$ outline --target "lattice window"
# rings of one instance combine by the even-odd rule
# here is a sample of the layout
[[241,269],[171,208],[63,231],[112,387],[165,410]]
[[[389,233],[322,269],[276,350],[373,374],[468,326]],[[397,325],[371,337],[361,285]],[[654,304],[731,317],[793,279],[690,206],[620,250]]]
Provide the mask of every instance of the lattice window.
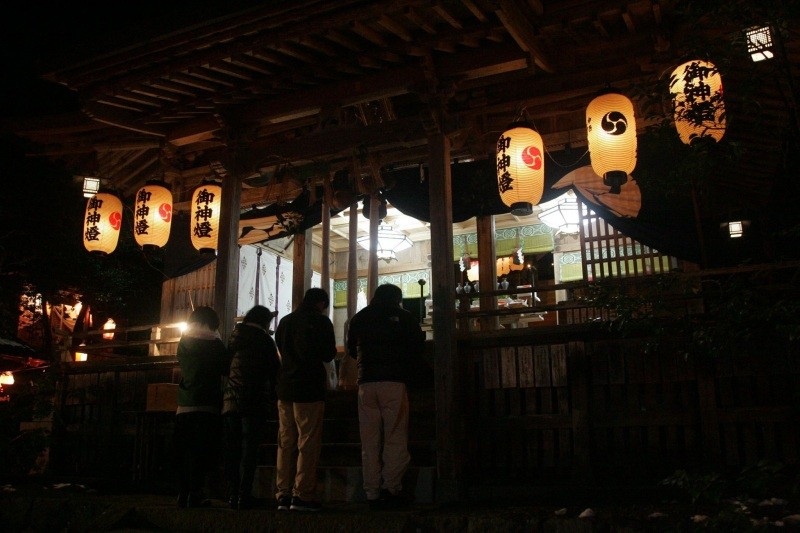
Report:
[[668,272],[679,266],[678,259],[663,254],[622,234],[591,210],[589,206],[579,201],[579,208],[582,228],[580,236],[584,280],[590,280],[614,277],[636,277]]

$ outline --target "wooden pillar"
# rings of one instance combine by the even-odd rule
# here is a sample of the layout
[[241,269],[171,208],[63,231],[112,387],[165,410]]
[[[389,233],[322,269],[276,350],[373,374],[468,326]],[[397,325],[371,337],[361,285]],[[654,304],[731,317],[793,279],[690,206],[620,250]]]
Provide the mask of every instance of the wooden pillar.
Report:
[[[322,239],[321,245],[322,249],[321,254],[321,287],[327,292],[331,293],[330,286],[330,208],[323,198],[321,209]],[[332,300],[333,295],[329,294]]]
[[350,206],[349,210],[348,245],[348,252],[347,307],[347,317],[348,321],[356,313],[358,289],[358,271],[357,260],[358,246],[357,242],[358,220],[358,202],[353,202]]
[[459,401],[457,392],[461,387],[460,363],[457,357],[455,339],[455,314],[454,297],[455,277],[453,267],[452,190],[450,162],[450,141],[444,134],[438,133],[429,137],[429,185],[431,224],[432,278],[434,362],[436,412],[437,501],[460,501],[463,492],[462,465],[462,446],[464,442],[462,415],[463,402]]
[[380,222],[380,201],[376,194],[370,194],[370,210],[369,214],[370,230],[370,249],[368,266],[367,287],[367,298],[369,302],[378,284],[378,259],[377,255],[378,245],[378,233]]
[[234,326],[236,317],[238,298],[239,260],[239,248],[238,244],[240,212],[241,208],[241,185],[235,173],[235,164],[222,183],[222,191],[219,235],[216,262],[214,294],[214,307],[220,318],[220,326],[219,331],[223,341],[227,343],[227,339]]
[[[349,211],[347,289],[347,319],[345,323],[344,342],[346,351],[347,331],[350,319],[355,315],[357,309],[358,283],[357,255],[358,251],[357,239],[358,225],[358,202],[353,202],[350,206]],[[342,390],[357,390],[357,370],[356,361],[345,353],[339,365],[338,382],[338,388]]]
[[304,232],[295,234],[293,244],[293,271],[292,294],[292,306],[294,310],[299,306],[307,289],[310,288],[311,270],[310,259],[311,261],[311,230],[310,228]]
[[[476,218],[476,226],[478,246],[479,276],[479,299],[481,311],[495,310],[497,306],[496,296],[486,293],[496,290],[496,259],[495,236],[495,223],[493,215],[481,215]],[[480,329],[483,331],[499,329],[499,317],[485,317],[480,319]]]

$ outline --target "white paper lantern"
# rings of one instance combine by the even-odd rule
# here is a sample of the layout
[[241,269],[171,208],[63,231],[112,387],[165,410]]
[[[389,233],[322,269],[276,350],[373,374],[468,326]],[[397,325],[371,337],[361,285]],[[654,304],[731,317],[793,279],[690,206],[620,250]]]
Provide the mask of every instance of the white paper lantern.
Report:
[[193,246],[201,252],[216,252],[218,243],[222,188],[217,182],[205,182],[194,190],[191,202],[191,212],[190,235]]
[[115,250],[118,243],[122,221],[122,201],[116,196],[109,193],[99,193],[88,199],[85,213],[83,231],[83,243],[87,251],[103,254],[110,254]]
[[530,215],[532,211],[532,206],[538,204],[542,196],[544,184],[544,148],[542,139],[539,133],[524,125],[515,124],[503,133],[497,141],[496,154],[496,167],[498,190],[503,203],[511,209],[511,213],[519,216]]
[[587,137],[592,169],[604,179],[604,184],[611,186],[611,193],[619,193],[621,185],[627,182],[627,177],[636,166],[637,150],[636,123],[632,102],[624,95],[614,92],[605,92],[591,101],[586,110]]
[[134,221],[133,230],[136,242],[141,246],[163,247],[168,241],[171,227],[173,206],[172,201],[172,195],[169,189],[162,182],[150,182],[137,191],[134,208]]
[[700,138],[709,138],[719,142],[725,133],[726,125],[722,78],[716,66],[712,63],[700,60],[693,60],[686,62],[674,69],[670,77],[669,88],[672,97],[675,125],[682,142],[688,145]]

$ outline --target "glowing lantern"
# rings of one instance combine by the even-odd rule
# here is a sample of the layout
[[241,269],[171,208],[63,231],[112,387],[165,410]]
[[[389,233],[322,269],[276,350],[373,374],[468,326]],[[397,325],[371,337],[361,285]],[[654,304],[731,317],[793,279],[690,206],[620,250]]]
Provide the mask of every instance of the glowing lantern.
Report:
[[722,79],[717,67],[712,63],[699,60],[693,60],[682,64],[672,71],[669,87],[672,96],[675,125],[682,142],[690,145],[694,140],[705,137],[718,141],[724,136],[726,125]]
[[114,331],[116,327],[115,321],[110,317],[103,326],[104,333],[102,335],[103,339],[108,340],[113,340],[114,336]]
[[503,133],[498,140],[496,150],[496,166],[498,189],[503,203],[511,209],[511,213],[519,216],[530,215],[532,211],[532,206],[538,203],[542,196],[544,183],[544,148],[541,136],[534,130],[524,125],[515,124]]
[[172,217],[172,195],[169,189],[162,182],[149,182],[139,190],[136,196],[134,210],[134,224],[133,229],[136,242],[143,247],[147,246],[162,247],[167,243],[170,232]]
[[592,167],[596,174],[603,177],[605,184],[611,187],[610,193],[619,194],[621,185],[627,182],[627,177],[636,166],[637,148],[636,125],[633,106],[630,100],[623,95],[615,92],[604,92],[591,101],[586,110],[587,139]]
[[202,252],[216,252],[218,241],[220,212],[221,208],[221,186],[215,182],[204,182],[194,190],[191,202],[191,242],[196,249]]
[[86,343],[81,343],[78,347],[74,354],[74,360],[77,362],[85,362],[88,358],[88,353],[84,350],[86,350]]
[[114,251],[118,243],[122,221],[122,204],[119,198],[112,194],[106,193],[99,193],[88,199],[84,220],[83,237],[83,242],[87,251],[108,254]]

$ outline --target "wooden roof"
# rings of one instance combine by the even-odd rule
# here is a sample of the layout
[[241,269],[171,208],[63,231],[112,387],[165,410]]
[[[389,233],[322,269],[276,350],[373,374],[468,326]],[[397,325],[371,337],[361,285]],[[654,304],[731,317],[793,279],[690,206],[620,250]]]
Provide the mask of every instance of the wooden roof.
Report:
[[[309,0],[294,2],[275,2],[194,25],[47,73],[44,78],[72,89],[80,100],[81,112],[17,123],[15,131],[36,143],[38,153],[62,160],[76,174],[95,173],[127,197],[149,178],[165,178],[183,201],[200,178],[233,173],[250,185],[268,184],[283,167],[300,180],[319,179],[345,167],[368,173],[381,167],[423,163],[427,156],[427,134],[441,129],[450,137],[455,160],[482,159],[492,155],[497,137],[514,119],[530,119],[550,149],[585,146],[585,107],[597,92],[608,85],[630,93],[664,78],[665,72],[677,65],[692,38],[690,31],[698,21],[681,17],[675,0],[339,0]],[[764,202],[770,193],[758,187],[780,165],[782,133],[795,126],[786,110],[786,81],[763,84],[759,113],[741,120],[739,134],[759,154],[728,183],[730,201]],[[785,44],[791,76],[796,78],[798,47],[795,33],[789,31]],[[707,24],[729,48],[736,46],[737,27],[718,27],[713,19]],[[637,100],[640,118],[653,111]],[[763,135],[765,119],[776,134]],[[748,71],[733,75],[741,80],[753,75]]]

